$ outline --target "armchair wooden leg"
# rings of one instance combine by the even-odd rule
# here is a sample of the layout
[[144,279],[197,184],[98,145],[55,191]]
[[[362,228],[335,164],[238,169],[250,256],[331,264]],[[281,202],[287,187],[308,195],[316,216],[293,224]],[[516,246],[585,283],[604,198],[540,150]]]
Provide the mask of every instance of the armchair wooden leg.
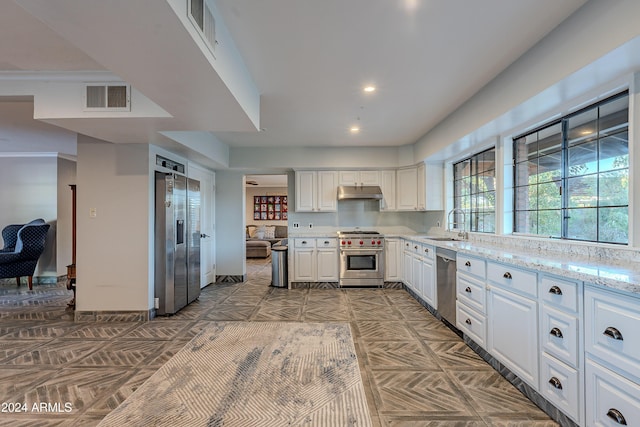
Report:
[[28,284],[29,290],[32,290],[33,282],[33,276],[28,276]]
[[16,277],[16,282],[18,288],[20,285],[20,277]]

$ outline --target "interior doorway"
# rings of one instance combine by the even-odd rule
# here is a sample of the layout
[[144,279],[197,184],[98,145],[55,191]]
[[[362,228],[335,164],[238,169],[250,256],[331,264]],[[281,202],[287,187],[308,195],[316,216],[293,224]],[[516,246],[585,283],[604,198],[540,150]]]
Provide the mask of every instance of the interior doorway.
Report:
[[246,243],[245,258],[270,258],[271,246],[284,238],[287,238],[289,205],[288,200],[288,178],[286,174],[254,174],[245,176],[245,204],[246,208],[244,220]]

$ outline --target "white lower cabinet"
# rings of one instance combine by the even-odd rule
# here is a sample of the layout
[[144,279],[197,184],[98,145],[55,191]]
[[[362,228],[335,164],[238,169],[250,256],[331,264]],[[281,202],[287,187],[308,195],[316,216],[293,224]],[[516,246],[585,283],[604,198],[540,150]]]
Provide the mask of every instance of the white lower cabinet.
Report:
[[584,297],[584,308],[586,368],[585,382],[586,406],[586,426],[616,426],[621,425],[640,426],[640,298],[632,294],[623,294],[592,286],[585,286]]
[[403,269],[403,280],[406,286],[414,290],[413,281],[413,254],[411,250],[411,242],[407,240],[403,240],[403,250],[402,255],[403,263],[402,261]]
[[297,238],[293,240],[293,281],[298,282],[337,282],[339,279],[339,263],[337,243],[335,238]]
[[488,319],[487,324],[488,346],[487,350],[520,378],[536,389],[538,389],[538,329],[537,302],[531,299],[503,289],[497,286],[491,286],[488,296]]
[[581,419],[580,415],[582,406],[581,401],[582,396],[580,376],[576,369],[567,365],[544,352],[541,359],[540,394],[560,410],[577,422]]
[[457,327],[472,339],[477,344],[486,349],[487,348],[486,335],[486,316],[475,311],[476,310],[471,309],[459,300],[456,303],[456,311]]
[[394,238],[385,238],[385,281],[393,282],[402,281],[402,253],[401,240]]
[[434,261],[428,258],[424,258],[422,265],[422,295],[425,301],[434,308],[437,309],[437,297],[436,293],[437,291],[436,287]]
[[607,426],[607,427],[624,425],[631,426],[640,426],[640,385],[602,366],[598,363],[587,358],[586,363],[586,426]]

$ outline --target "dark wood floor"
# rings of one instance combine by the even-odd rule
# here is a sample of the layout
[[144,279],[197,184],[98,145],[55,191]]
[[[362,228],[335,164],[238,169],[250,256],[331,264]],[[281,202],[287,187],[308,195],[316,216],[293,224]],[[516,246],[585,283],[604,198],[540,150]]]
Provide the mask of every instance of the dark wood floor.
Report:
[[205,288],[197,301],[173,316],[158,318],[150,322],[75,323],[66,306],[72,295],[63,287],[34,285],[34,291],[8,286],[0,286],[0,401],[4,405],[0,414],[0,425],[22,426],[96,425],[212,320],[237,321],[348,322],[351,326],[374,426],[556,426],[552,421],[466,346],[459,338],[401,289],[303,289],[289,290],[270,287],[270,260],[248,260],[248,281],[240,284],[214,284]]

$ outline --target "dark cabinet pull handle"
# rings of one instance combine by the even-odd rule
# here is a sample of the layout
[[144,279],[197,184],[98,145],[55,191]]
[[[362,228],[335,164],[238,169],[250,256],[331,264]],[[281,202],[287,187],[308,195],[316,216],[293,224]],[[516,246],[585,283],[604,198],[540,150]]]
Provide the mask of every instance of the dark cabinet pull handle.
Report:
[[562,291],[559,287],[554,285],[554,286],[551,287],[548,292],[557,295],[562,295]]
[[508,279],[512,279],[512,277],[511,273],[507,272],[506,272],[503,274],[503,278]]
[[415,248],[413,249],[416,249],[417,251],[418,247],[417,245],[413,247]]
[[429,253],[429,249],[427,248],[425,248],[425,253]]
[[559,328],[555,327],[550,331],[550,334],[554,336],[559,338],[563,338],[563,336],[562,332]]
[[559,379],[555,377],[553,377],[547,382],[550,384],[555,388],[559,390],[562,390],[563,388],[561,383]]
[[302,241],[302,244],[307,244],[307,241]]
[[465,292],[469,293],[473,292],[472,291],[470,287],[466,287]]
[[466,261],[465,264],[465,266],[470,267],[471,265],[470,261]]
[[324,244],[327,245],[331,242],[328,241],[324,241]]
[[622,413],[618,410],[614,408],[610,408],[607,413],[607,416],[616,422],[621,425],[627,425],[626,419],[624,417]]
[[471,321],[468,317],[465,321],[466,324],[471,325],[472,322]]
[[603,333],[603,334],[608,336],[612,338],[613,339],[622,341],[623,337],[619,330],[613,327],[607,327]]

